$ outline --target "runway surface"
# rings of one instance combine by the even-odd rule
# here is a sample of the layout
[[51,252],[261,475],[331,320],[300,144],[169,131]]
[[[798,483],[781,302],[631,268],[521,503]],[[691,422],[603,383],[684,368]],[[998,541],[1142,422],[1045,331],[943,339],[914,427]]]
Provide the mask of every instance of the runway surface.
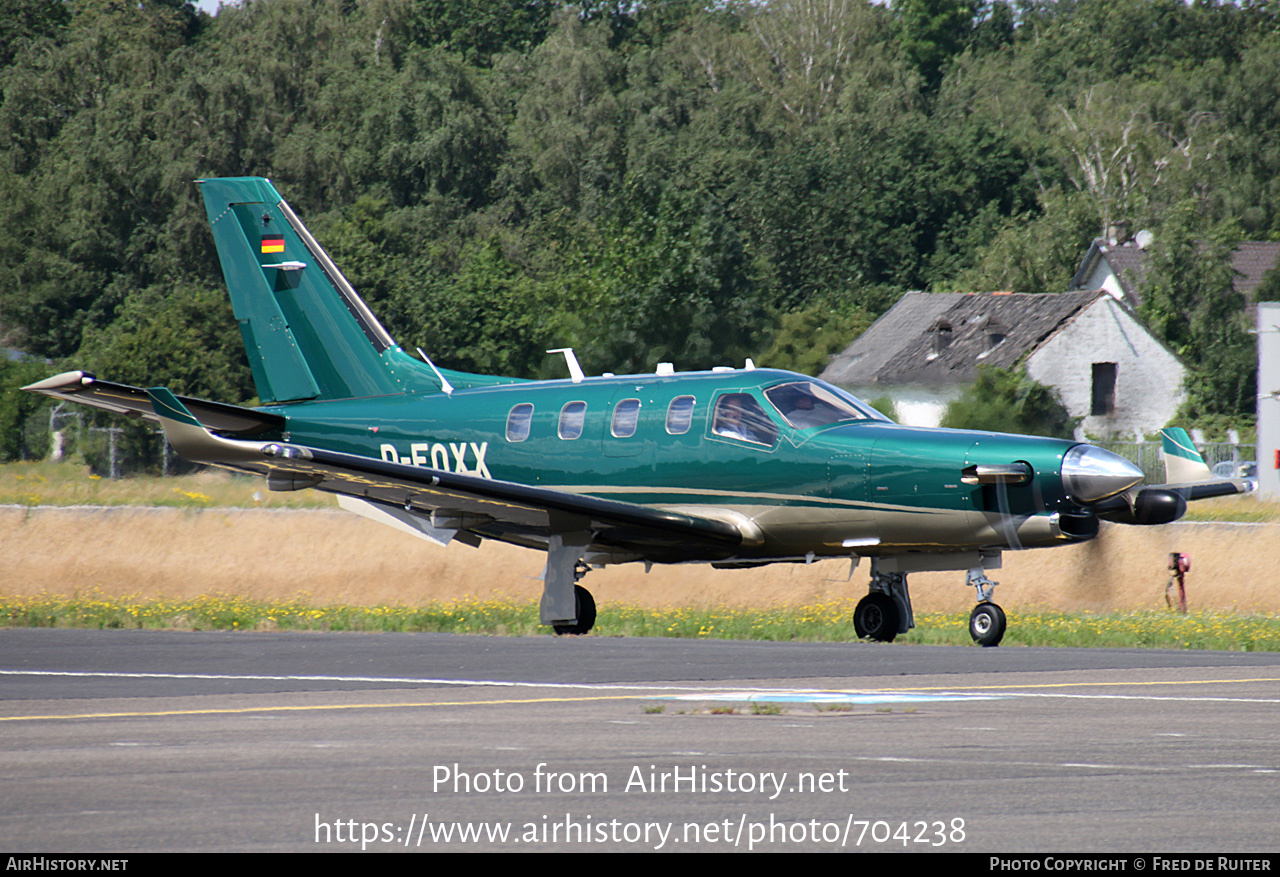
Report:
[[657,850],[1059,852],[1275,852],[1280,846],[1275,803],[1280,800],[1280,654],[773,643],[605,638],[507,638],[449,635],[0,630],[0,838],[8,851],[118,853],[158,850]]

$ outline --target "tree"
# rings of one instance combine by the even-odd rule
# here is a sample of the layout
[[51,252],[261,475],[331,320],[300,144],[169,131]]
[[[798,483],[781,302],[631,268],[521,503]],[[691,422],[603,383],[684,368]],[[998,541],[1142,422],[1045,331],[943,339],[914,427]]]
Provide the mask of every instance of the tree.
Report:
[[1065,192],[1055,188],[1041,195],[1038,215],[1030,212],[1005,219],[997,234],[977,247],[973,265],[953,276],[947,285],[952,289],[976,292],[1001,291],[1036,293],[1055,293],[1067,290],[1088,244],[1098,232],[1096,214],[1090,201],[1079,193]]
[[1154,116],[1135,96],[1109,84],[1090,88],[1080,95],[1072,109],[1061,103],[1055,107],[1061,124],[1059,142],[1069,155],[1062,157],[1068,175],[1078,190],[1087,193],[1096,205],[1100,231],[1117,221],[1137,221],[1160,211],[1160,195],[1178,180],[1189,189],[1188,179],[1204,178],[1218,157],[1224,136],[1216,114],[1206,109],[1193,108],[1183,117],[1166,120]]
[[1247,328],[1244,297],[1235,290],[1231,254],[1240,237],[1239,226],[1231,220],[1210,224],[1202,217],[1195,201],[1183,201],[1171,211],[1164,224],[1158,228],[1140,292],[1142,302],[1139,312],[1158,337],[1188,364],[1186,417],[1221,415],[1251,417],[1256,414],[1256,345]]
[[958,399],[949,404],[941,422],[942,427],[1058,437],[1071,437],[1077,422],[1070,417],[1053,390],[1029,378],[1024,369],[1010,370],[980,366],[976,382]]
[[412,0],[412,11],[409,17],[409,28],[414,40],[425,47],[440,46],[479,66],[488,66],[495,55],[508,51],[527,52],[542,42],[549,28],[552,15],[560,4],[546,0],[472,0],[464,4],[449,0]]
[[117,319],[105,328],[89,330],[79,356],[83,368],[115,381],[143,386],[165,386],[180,394],[233,403],[247,402],[255,396],[237,325],[224,289],[181,284],[140,290],[128,296]]
[[883,38],[875,9],[865,0],[777,0],[766,5],[742,9],[749,38],[744,35],[734,59],[736,68],[758,89],[769,96],[794,123],[812,124],[835,107],[847,78]]
[[0,68],[8,66],[22,49],[41,38],[53,36],[66,26],[71,16],[66,4],[60,0],[0,0],[0,20],[4,26],[0,30]]
[[53,370],[47,364],[33,360],[13,360],[0,355],[0,463],[29,458],[45,453],[43,448],[33,448],[28,439],[28,422],[43,414],[44,409],[48,407],[48,398],[22,391],[21,387],[49,377]]
[[832,355],[844,349],[870,326],[872,319],[866,312],[859,310],[851,314],[837,313],[832,303],[819,301],[799,310],[780,315],[771,346],[760,355],[759,364],[766,367],[785,369],[816,376],[825,368]]
[[899,43],[903,51],[920,73],[927,88],[932,91],[937,88],[951,59],[962,51],[972,32],[978,8],[977,0],[894,0],[893,7],[896,14]]
[[614,92],[622,83],[623,67],[608,47],[609,32],[604,21],[584,25],[575,15],[563,14],[551,35],[528,56],[527,69],[520,72],[526,80],[510,130],[512,147],[508,184],[537,194],[531,200],[540,212],[558,209],[582,210],[590,217],[601,211],[608,194],[624,174],[625,160],[622,111]]

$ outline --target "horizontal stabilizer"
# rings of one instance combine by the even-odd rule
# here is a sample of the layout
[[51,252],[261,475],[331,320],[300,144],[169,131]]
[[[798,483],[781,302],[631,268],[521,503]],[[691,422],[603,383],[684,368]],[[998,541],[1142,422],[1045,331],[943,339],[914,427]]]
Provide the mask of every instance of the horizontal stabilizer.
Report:
[[[22,389],[59,399],[72,401],[115,413],[138,417],[158,423],[159,419],[147,391],[142,388],[100,380],[90,373],[78,370],[59,374],[27,386]],[[251,435],[285,428],[285,420],[280,416],[237,406],[186,397],[176,397],[187,411],[203,426],[215,432],[238,435]]]

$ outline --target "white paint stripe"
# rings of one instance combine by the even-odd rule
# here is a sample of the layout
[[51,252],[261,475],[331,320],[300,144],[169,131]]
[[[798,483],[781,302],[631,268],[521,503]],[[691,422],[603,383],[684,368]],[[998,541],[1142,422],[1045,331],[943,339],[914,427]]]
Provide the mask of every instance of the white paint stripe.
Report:
[[703,689],[696,686],[673,686],[612,683],[592,684],[494,680],[468,680],[410,677],[302,675],[140,673],[89,671],[65,671],[0,669],[0,676],[22,676],[137,679],[187,679],[225,681],[294,681],[386,683],[443,686],[522,687],[533,688],[603,690],[678,691],[723,690],[719,689]]
[[1145,695],[1089,694],[1047,693],[1030,693],[1008,692],[1006,696],[1021,698],[1053,698],[1099,700],[1140,700],[1163,701],[1196,702],[1267,703],[1280,703],[1280,698],[1219,697],[1207,696]]
[[692,694],[668,695],[661,699],[676,701],[771,702],[776,703],[857,704],[948,702],[964,700],[989,700],[1000,699],[1006,696],[1002,694],[919,693],[886,691],[840,692],[808,692],[781,689],[762,691],[750,691],[738,690]]
[[76,678],[155,679],[182,679],[222,681],[351,682],[377,684],[490,687],[653,692],[686,692],[675,699],[712,699],[765,700],[770,697],[813,702],[841,702],[849,698],[897,699],[903,701],[946,700],[980,700],[1022,698],[1044,698],[1098,700],[1136,700],[1189,702],[1280,703],[1280,698],[1205,696],[1101,694],[975,690],[960,689],[923,692],[913,689],[838,689],[725,687],[717,686],[610,683],[563,683],[510,680],[490,680],[399,677],[320,675],[217,674],[139,672],[65,671],[27,669],[0,669],[0,676],[22,676]]

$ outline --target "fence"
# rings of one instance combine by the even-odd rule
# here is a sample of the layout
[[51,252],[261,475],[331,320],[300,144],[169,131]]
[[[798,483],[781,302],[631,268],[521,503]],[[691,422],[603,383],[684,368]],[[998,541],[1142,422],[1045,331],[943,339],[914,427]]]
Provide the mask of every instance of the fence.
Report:
[[[1256,459],[1256,444],[1237,444],[1229,442],[1208,442],[1197,446],[1208,467],[1218,475],[1233,477],[1248,475],[1252,476],[1253,472],[1246,470],[1246,464],[1253,464]],[[1093,444],[1118,454],[1133,462],[1143,470],[1148,484],[1158,484],[1166,481],[1160,441],[1138,442],[1098,441]]]

